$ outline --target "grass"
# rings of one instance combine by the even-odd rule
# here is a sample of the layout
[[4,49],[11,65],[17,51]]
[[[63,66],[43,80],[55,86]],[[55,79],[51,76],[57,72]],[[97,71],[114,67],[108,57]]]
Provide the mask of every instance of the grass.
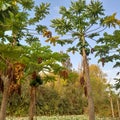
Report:
[[[57,116],[47,116],[35,117],[34,120],[88,120],[86,116],[82,115],[77,115],[63,116],[59,116],[55,115]],[[28,117],[8,117],[7,120],[28,120]]]
[[[57,116],[47,116],[35,117],[34,120],[88,120],[88,117],[84,115],[73,115],[63,116],[59,116],[55,115]],[[5,120],[29,120],[28,117],[9,117]],[[119,120],[119,118],[114,118],[116,119],[110,118],[96,118],[96,120]]]

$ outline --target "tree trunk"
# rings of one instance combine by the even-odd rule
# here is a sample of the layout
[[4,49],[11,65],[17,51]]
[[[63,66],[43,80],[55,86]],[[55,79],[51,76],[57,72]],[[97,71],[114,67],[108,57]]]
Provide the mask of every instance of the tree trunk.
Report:
[[29,120],[33,120],[36,112],[36,87],[33,87],[32,85],[30,92],[31,92],[30,95],[30,102],[29,115]]
[[[92,95],[92,90],[90,81],[89,68],[88,60],[86,54],[84,46],[82,50],[83,64],[83,69],[85,76],[85,78],[87,86],[87,90],[88,104],[89,120],[95,120],[94,104],[94,103]],[[85,41],[84,37],[82,37],[83,45],[85,45]]]
[[6,112],[7,104],[8,100],[9,92],[8,92],[10,84],[10,80],[6,77],[7,78],[4,78],[5,83],[4,86],[4,90],[2,98],[1,106],[0,115],[0,120],[5,120],[6,116]]
[[118,116],[120,119],[120,109],[119,98],[117,98],[117,102],[118,112]]
[[111,94],[110,96],[110,102],[112,115],[113,119],[115,117],[114,113],[113,102]]

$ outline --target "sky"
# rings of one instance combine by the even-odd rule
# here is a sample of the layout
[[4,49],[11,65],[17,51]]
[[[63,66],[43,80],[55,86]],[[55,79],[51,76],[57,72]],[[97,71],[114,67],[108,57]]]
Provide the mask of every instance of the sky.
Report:
[[[40,4],[42,2],[47,3],[51,3],[50,10],[50,15],[48,15],[42,22],[41,20],[41,24],[43,24],[49,26],[51,24],[50,21],[51,20],[55,18],[59,18],[60,17],[59,12],[59,7],[62,6],[68,7],[70,6],[70,2],[76,0],[35,0],[36,2],[36,4]],[[103,6],[105,10],[106,15],[111,15],[111,14],[116,12],[117,14],[116,16],[119,20],[120,18],[120,0],[98,0],[101,1],[103,4]],[[96,58],[92,55],[93,56],[89,56],[91,57],[90,64],[97,64],[102,70],[102,71],[108,75],[107,78],[109,82],[114,83],[114,80],[113,80],[116,76],[117,71],[120,69],[120,68],[113,69],[112,66],[113,64],[112,63],[108,63],[103,67],[100,65],[102,64],[98,64],[97,59],[98,58]],[[78,70],[78,67],[81,63],[81,57],[77,52],[74,56],[71,52],[69,55],[70,55],[71,61],[73,65],[73,68],[77,70]],[[55,47],[52,46],[52,49],[55,51],[62,51],[66,48],[65,47],[61,47],[58,45]],[[108,31],[106,32],[112,33],[112,29],[108,29]],[[91,0],[86,0],[87,3],[91,2],[89,1]],[[56,35],[56,33],[52,33],[55,35]],[[48,43],[47,45],[49,45]]]

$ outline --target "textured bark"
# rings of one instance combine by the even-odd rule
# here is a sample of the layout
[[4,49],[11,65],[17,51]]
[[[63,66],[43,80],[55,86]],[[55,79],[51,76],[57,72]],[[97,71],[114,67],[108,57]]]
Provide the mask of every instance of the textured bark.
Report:
[[36,112],[36,87],[31,87],[30,93],[31,91],[30,96],[30,102],[29,115],[29,120],[33,120]]
[[110,94],[110,103],[111,107],[112,117],[115,118],[114,112],[113,103],[112,96]]
[[120,109],[119,98],[117,98],[117,102],[118,112],[119,119],[120,117]]
[[2,98],[1,106],[0,115],[0,120],[5,120],[6,116],[6,111],[8,99],[9,93],[8,92],[10,84],[10,80],[6,77],[5,79],[4,77],[5,85],[4,83],[5,87],[4,85],[4,90]]
[[[90,81],[89,68],[88,60],[86,55],[85,48],[82,49],[83,64],[83,69],[85,77],[87,87],[87,91],[88,103],[88,108],[89,116],[89,120],[95,120],[95,114],[94,107],[94,103],[92,95],[92,90]],[[83,41],[83,46],[85,43],[85,41],[84,36],[80,39]]]

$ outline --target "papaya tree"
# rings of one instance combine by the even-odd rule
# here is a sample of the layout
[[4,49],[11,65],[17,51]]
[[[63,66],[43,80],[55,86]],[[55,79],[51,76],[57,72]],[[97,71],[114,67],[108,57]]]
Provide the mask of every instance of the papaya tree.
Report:
[[[94,51],[93,47],[91,44],[90,40],[96,41],[95,38],[100,35],[100,32],[104,31],[107,27],[106,23],[109,23],[105,21],[109,16],[108,15],[106,19],[103,6],[101,2],[99,1],[95,1],[91,0],[89,4],[87,4],[85,0],[78,0],[76,1],[72,1],[70,7],[68,8],[61,6],[59,12],[61,16],[62,17],[51,20],[52,24],[51,25],[59,35],[63,36],[63,35],[67,36],[66,39],[60,39],[52,41],[53,40],[46,41],[52,43],[57,43],[63,46],[63,45],[68,44],[66,45],[71,44],[71,48],[70,46],[67,50],[68,52],[72,51],[73,53],[78,52],[82,57],[83,65],[82,63],[83,71],[83,75],[86,82],[87,95],[88,101],[89,119],[90,120],[95,120],[94,103],[92,95],[92,91],[91,86],[89,72],[89,66],[88,55]],[[68,36],[70,35],[71,37]]]
[[[13,19],[12,19],[14,14],[17,14],[17,12],[18,8],[14,6],[16,5],[11,2],[13,1],[9,1],[9,2],[5,0],[6,1],[0,1],[0,25],[2,29],[0,31],[0,58],[1,64],[0,62],[1,74],[1,80],[3,91],[2,91],[3,93],[1,106],[0,115],[0,119],[3,120],[5,119],[6,115],[6,110],[7,104],[9,97],[10,92],[14,92],[12,91],[14,90],[9,87],[13,85],[13,84],[13,80],[15,84],[14,85],[16,85],[16,89],[20,91],[20,84],[16,84],[17,81],[19,81],[21,76],[18,77],[16,73],[18,69],[14,69],[20,67],[20,75],[23,71],[21,70],[23,70],[22,63],[19,67],[15,65],[17,65],[17,61],[14,61],[14,57],[19,58],[20,53],[21,53],[20,49],[18,49],[15,47],[13,51],[13,47],[11,47],[15,42],[15,35],[13,39],[11,38],[13,37],[5,35],[5,32],[11,30],[11,31],[15,31],[15,27],[17,29],[13,23]],[[7,45],[4,43],[8,42],[12,45]],[[21,24],[19,22],[18,28],[19,28]],[[18,14],[21,14],[22,16],[22,12]],[[25,17],[23,20],[24,20],[27,18]],[[13,56],[11,60],[11,55]],[[17,24],[18,22],[16,18]],[[5,55],[7,54],[8,56]],[[11,23],[10,21],[11,19]],[[16,56],[17,54],[18,56]],[[15,86],[14,87],[15,89]]]
[[[21,77],[24,77],[23,72],[25,69],[32,70],[27,66],[30,66],[29,61],[32,61],[29,58],[26,64],[24,60],[23,62],[23,59],[31,57],[31,52],[29,51],[28,53],[28,50],[26,51],[27,46],[21,44],[22,42],[20,41],[24,41],[25,44],[25,41],[29,47],[33,42],[38,41],[39,41],[39,38],[33,35],[28,27],[35,25],[34,30],[37,34],[38,33],[45,28],[46,28],[46,26],[38,24],[40,20],[43,20],[49,12],[49,8],[50,4],[48,3],[42,3],[39,5],[35,6],[34,1],[32,0],[25,0],[27,1],[21,0],[8,0],[10,1],[5,0],[1,0],[0,3],[0,25],[2,29],[0,31],[0,75],[1,85],[0,85],[2,92],[3,90],[3,95],[2,99],[0,115],[0,120],[5,120],[6,114],[6,110],[7,104],[9,97],[9,89],[12,88],[11,85],[15,87],[18,85],[20,88],[20,84],[18,84],[16,84],[20,82]],[[29,13],[32,9],[34,11],[34,15],[31,17],[30,18]],[[21,68],[20,73],[17,72],[19,67],[20,68]],[[37,66],[38,64],[39,63],[35,64],[31,64]],[[47,47],[46,49],[45,47],[43,51],[46,51]],[[49,63],[51,61],[45,61]],[[19,66],[16,66],[17,62]],[[20,76],[16,76],[17,73]],[[5,34],[8,32],[10,34]],[[11,91],[14,92],[12,91],[17,90],[15,89]],[[32,56],[33,58],[35,57],[33,56]],[[51,56],[51,51],[50,54]],[[28,56],[25,55],[27,54]],[[56,65],[55,63],[54,66]]]
[[[54,77],[47,74],[51,71],[58,75],[59,71],[63,69],[59,63],[66,59],[67,55],[54,52],[52,52],[48,46],[44,47],[42,47],[37,36],[34,36],[29,28],[30,27],[34,25],[34,31],[35,33],[40,35],[40,32],[47,28],[47,27],[43,25],[39,25],[39,21],[44,19],[49,12],[49,8],[50,4],[48,3],[42,3],[36,7],[33,0],[28,0],[24,1],[24,0],[19,1],[15,0],[9,0],[11,1],[4,0],[6,1],[1,1],[0,15],[1,17],[0,22],[0,26],[4,29],[0,30],[0,61],[1,61],[0,65],[0,69],[1,91],[3,91],[3,97],[1,105],[0,118],[0,120],[5,120],[7,103],[10,95],[17,91],[20,95],[21,93],[20,89],[21,87],[21,78],[26,79],[24,77],[30,78],[31,93],[30,104],[30,120],[32,120],[35,114],[35,103],[36,95],[35,97],[37,87],[42,84],[41,78],[40,74],[39,76],[39,72],[40,72],[44,73],[44,77],[42,77],[46,82],[50,80],[54,80]],[[34,10],[34,15],[30,18],[29,13],[33,8]],[[10,32],[12,34],[6,34],[6,32]],[[22,41],[27,44],[26,45],[21,42]]]
[[30,120],[33,120],[34,117],[36,112],[35,108],[36,104],[36,98],[37,88],[44,83],[51,81],[53,81],[57,78],[55,78],[55,74],[59,75],[60,72],[65,69],[65,68],[60,65],[60,63],[64,62],[67,59],[68,55],[66,54],[62,54],[57,52],[53,52],[50,48],[49,46],[43,46],[38,42],[34,42],[36,43],[32,43],[31,46],[26,46],[25,51],[24,57],[22,57],[21,62],[23,61],[27,68],[26,69],[26,74],[28,74],[28,78],[26,79],[30,79],[30,105],[29,114]]
[[[18,76],[15,75],[15,62],[17,63],[19,60],[15,58],[19,58],[20,53],[22,52],[21,49],[22,48],[17,48],[17,46],[14,46],[18,44],[18,38],[21,38],[17,36],[17,38],[16,39],[16,35],[19,33],[20,33],[21,29],[25,27],[25,22],[27,14],[23,14],[26,12],[18,12],[18,6],[16,5],[16,1],[11,0],[9,1],[6,0],[2,1],[4,0],[0,1],[0,25],[2,29],[0,31],[0,48],[1,50],[0,57],[1,65],[0,63],[1,73],[1,80],[3,83],[3,94],[0,113],[0,118],[1,120],[5,120],[6,114],[6,110],[7,104],[9,97],[10,87],[13,82],[14,81],[16,85],[17,79],[16,79]],[[4,34],[8,31],[10,31],[12,32],[12,36]],[[21,78],[17,78],[19,79]],[[16,56],[17,55],[19,56]]]

